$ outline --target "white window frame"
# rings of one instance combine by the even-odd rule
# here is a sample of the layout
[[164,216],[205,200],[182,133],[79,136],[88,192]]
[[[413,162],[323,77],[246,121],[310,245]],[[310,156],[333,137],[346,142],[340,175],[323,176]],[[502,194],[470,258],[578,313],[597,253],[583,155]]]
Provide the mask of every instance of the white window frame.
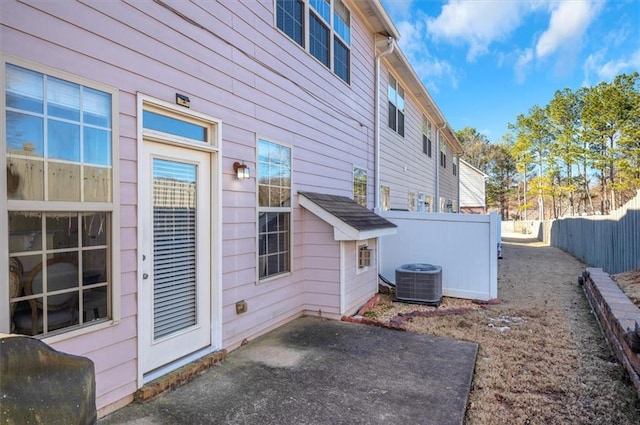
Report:
[[[423,140],[423,153],[430,158],[432,157],[433,143],[433,137],[432,139],[433,131],[433,126],[428,118],[423,117],[423,126],[422,130]],[[425,145],[425,137],[426,139],[426,148]]]
[[[351,40],[347,40],[342,37],[336,29],[335,6],[337,1],[341,1],[342,5],[349,13],[349,21],[348,26],[350,35],[352,30],[353,14],[349,7],[341,0],[328,0],[329,14],[329,21],[326,20],[319,11],[312,7],[310,0],[293,0],[302,3],[303,7],[303,20],[302,25],[303,39],[301,45],[278,27],[278,0],[273,0],[274,13],[273,15],[275,28],[297,45],[324,67],[330,70],[341,81],[348,85],[351,83],[352,63],[352,53]],[[313,14],[329,30],[328,43],[328,55],[329,67],[313,55],[310,50],[310,14]],[[345,46],[348,53],[348,65],[347,80],[344,79],[336,73],[335,64],[335,52],[334,43],[338,41]]]
[[[353,185],[352,184],[353,190],[353,197],[354,201],[366,208],[368,204],[368,173],[366,168],[353,165],[353,173],[352,177]],[[356,178],[356,174],[358,170],[364,173],[364,195],[356,195],[356,185],[357,183]],[[360,196],[364,201],[364,206],[358,199]]]
[[416,191],[409,190],[408,193],[408,211],[412,212],[416,212],[417,211],[416,206],[417,197],[416,195]]
[[446,169],[447,167],[447,148],[445,144],[443,143],[441,143],[440,148],[440,166]]
[[[6,173],[0,173],[0,202],[8,207],[0,209],[0,240],[9,241],[8,217],[9,211],[29,211],[43,213],[59,212],[64,213],[103,212],[110,215],[110,230],[108,251],[110,267],[107,271],[110,289],[107,302],[108,316],[107,320],[77,328],[62,328],[51,333],[35,336],[50,343],[54,343],[101,330],[112,326],[121,320],[120,236],[119,193],[119,123],[118,118],[119,92],[116,88],[11,55],[0,54],[1,77],[0,81],[3,91],[0,101],[0,110],[3,116],[0,122],[0,168],[5,169],[7,165],[6,144],[6,123],[4,117],[6,113],[6,67],[8,63],[46,75],[110,94],[111,98],[111,202],[54,201],[8,200],[6,189]],[[0,308],[0,332],[9,333],[11,328],[9,309]],[[0,305],[9,306],[9,291],[0,290]],[[0,257],[9,259],[8,243],[1,243],[0,248]],[[0,275],[8,276],[8,264],[3,261],[0,270]]]
[[[371,240],[365,240],[356,242],[356,251],[355,255],[356,255],[355,261],[356,271],[356,275],[369,271],[374,266],[375,254],[374,250],[368,247],[372,245]],[[361,249],[366,249],[369,254],[369,265],[361,267],[360,264],[360,257]]]
[[390,187],[388,186],[381,185],[380,188],[380,201],[381,209],[384,211],[389,211],[391,207],[390,202]]
[[[256,284],[262,284],[291,275],[294,269],[293,258],[293,177],[293,145],[282,143],[273,138],[259,135],[256,139],[256,189],[256,221],[257,225],[256,230]],[[289,161],[291,166],[290,171],[291,178],[290,185],[290,201],[288,207],[282,207],[260,206],[259,194],[260,190],[260,140],[270,143],[285,147],[290,149],[290,156]],[[289,270],[283,272],[263,277],[260,276],[260,214],[263,213],[276,212],[284,212],[289,213],[288,257]]]
[[434,207],[433,202],[433,196],[429,195],[426,195],[425,198],[425,212],[433,212]]
[[[391,123],[389,119],[391,115],[389,112],[390,108],[387,108],[388,114],[388,127],[401,137],[405,137],[406,129],[406,115],[405,111],[406,105],[406,91],[395,76],[389,73],[387,88],[387,92],[388,102],[394,106],[395,110],[395,126],[391,126]],[[402,132],[400,132],[400,127],[399,122],[402,115]],[[392,88],[395,94],[393,98],[389,94]],[[402,108],[400,108],[398,99],[402,99]]]

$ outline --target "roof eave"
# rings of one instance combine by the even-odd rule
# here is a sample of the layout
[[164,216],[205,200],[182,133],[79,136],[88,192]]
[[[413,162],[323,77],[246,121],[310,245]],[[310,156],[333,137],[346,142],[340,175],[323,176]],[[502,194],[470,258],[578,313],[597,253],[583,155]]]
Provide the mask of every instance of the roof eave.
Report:
[[361,13],[368,23],[374,33],[378,33],[392,37],[397,40],[401,37],[389,15],[382,4],[380,0],[352,0],[352,2]]
[[359,230],[349,225],[312,201],[303,195],[298,197],[298,204],[303,207],[333,227],[334,231],[334,240],[339,241],[360,241],[398,233],[397,228],[393,227],[381,228],[377,229]]

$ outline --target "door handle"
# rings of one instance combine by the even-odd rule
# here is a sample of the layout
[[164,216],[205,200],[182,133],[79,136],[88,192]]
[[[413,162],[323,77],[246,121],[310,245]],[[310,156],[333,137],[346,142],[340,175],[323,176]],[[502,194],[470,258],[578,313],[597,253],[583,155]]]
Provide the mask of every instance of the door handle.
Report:
[[148,273],[143,273],[142,278],[145,280],[149,278],[149,277]]

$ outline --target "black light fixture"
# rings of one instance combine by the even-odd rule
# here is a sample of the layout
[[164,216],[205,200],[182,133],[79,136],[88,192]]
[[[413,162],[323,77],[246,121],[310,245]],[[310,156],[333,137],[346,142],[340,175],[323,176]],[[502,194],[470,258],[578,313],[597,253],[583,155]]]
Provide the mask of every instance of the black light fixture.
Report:
[[183,94],[176,93],[176,104],[188,108],[190,108],[190,98],[185,95],[181,95]]

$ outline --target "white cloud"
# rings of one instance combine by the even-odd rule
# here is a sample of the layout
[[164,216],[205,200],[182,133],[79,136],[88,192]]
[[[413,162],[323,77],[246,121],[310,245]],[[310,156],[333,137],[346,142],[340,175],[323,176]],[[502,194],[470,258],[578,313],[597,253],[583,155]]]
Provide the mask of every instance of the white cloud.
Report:
[[469,45],[467,60],[472,61],[478,56],[487,52],[491,42],[502,40],[521,24],[523,16],[536,5],[530,2],[514,1],[473,1],[451,0],[448,4],[444,5],[440,15],[436,18],[427,18],[427,32],[436,39],[444,39],[454,42],[461,42]]
[[428,44],[424,28],[424,20],[420,19],[413,23],[404,20],[396,25],[401,35],[399,42],[400,47],[417,74],[430,92],[438,92],[438,86],[437,82],[446,79],[452,87],[456,88],[458,81],[457,73],[450,63],[445,60],[435,58],[428,49]]
[[605,61],[605,56],[606,52],[603,50],[590,55],[586,60],[583,66],[585,77],[582,85],[588,86],[594,84],[591,80],[594,73],[598,81],[612,81],[618,74],[627,73],[640,69],[640,48],[633,52],[628,55],[615,59]]
[[544,58],[558,51],[575,51],[580,46],[582,38],[588,27],[600,10],[603,4],[601,1],[562,1],[564,2],[552,3],[552,11],[548,29],[542,34],[537,43],[536,48],[536,56],[539,58]]
[[533,49],[528,48],[523,51],[519,52],[516,62],[514,66],[514,71],[517,83],[524,83],[526,76],[526,71],[528,66],[533,60]]

